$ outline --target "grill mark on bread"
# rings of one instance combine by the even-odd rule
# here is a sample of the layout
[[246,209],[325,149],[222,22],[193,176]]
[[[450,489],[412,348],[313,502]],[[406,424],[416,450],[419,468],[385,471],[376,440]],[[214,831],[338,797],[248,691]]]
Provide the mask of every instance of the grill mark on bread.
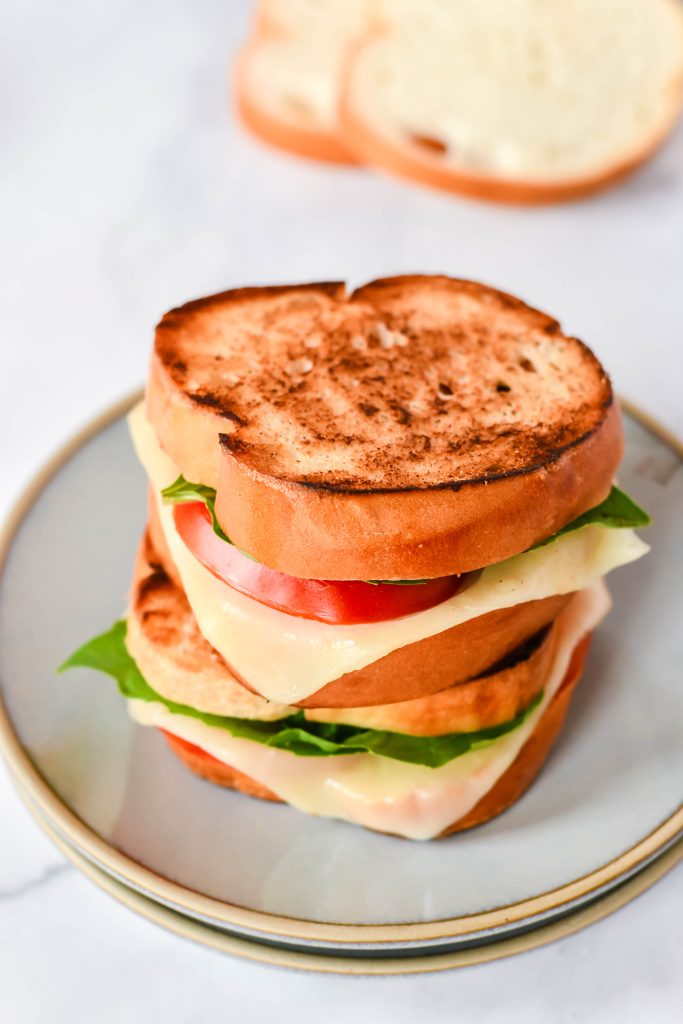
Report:
[[193,394],[188,396],[194,403],[211,408],[217,411],[222,418],[236,423],[241,426],[246,426],[247,421],[241,417],[216,395],[206,394]]
[[[294,484],[310,490],[324,492],[338,492],[361,495],[378,494],[407,493],[420,490],[450,490],[456,493],[467,485],[477,486],[498,480],[510,479],[533,473],[550,465],[559,460],[565,452],[582,444],[597,431],[591,430],[562,447],[551,449],[543,449],[545,457],[531,465],[515,470],[487,467],[487,472],[480,476],[458,481],[446,481],[421,487],[412,486],[398,487],[374,487],[369,488],[355,487],[351,478],[333,483],[311,481],[301,478],[290,480],[282,477],[283,482]],[[233,453],[240,453],[243,449],[242,443],[233,435],[220,434],[219,440],[222,447]],[[462,444],[478,446],[483,443],[481,438],[469,438]],[[431,442],[428,437],[424,451],[430,451]],[[344,443],[350,443],[353,438],[343,437]]]

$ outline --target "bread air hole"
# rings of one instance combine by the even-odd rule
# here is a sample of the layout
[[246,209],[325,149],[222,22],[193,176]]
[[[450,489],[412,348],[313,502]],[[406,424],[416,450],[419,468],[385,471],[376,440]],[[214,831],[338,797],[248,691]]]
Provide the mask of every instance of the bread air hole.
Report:
[[524,371],[529,372],[536,372],[536,368],[532,361],[525,357],[521,357],[518,361],[519,365]]
[[413,144],[418,147],[428,152],[432,155],[442,156],[448,153],[448,146],[443,140],[433,136],[414,133],[412,133],[410,137]]
[[503,381],[497,381],[495,388],[498,393],[507,393],[511,391],[511,386]]
[[293,94],[289,93],[284,95],[283,99],[286,106],[290,112],[303,120],[313,121],[314,117],[314,113],[310,105],[302,98]]

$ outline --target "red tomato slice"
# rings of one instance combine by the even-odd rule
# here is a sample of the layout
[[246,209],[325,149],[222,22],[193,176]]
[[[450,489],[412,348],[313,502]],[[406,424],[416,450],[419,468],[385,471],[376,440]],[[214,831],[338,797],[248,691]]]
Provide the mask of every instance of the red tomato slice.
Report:
[[174,505],[174,519],[178,533],[193,555],[219,579],[240,592],[266,605],[295,616],[336,624],[368,623],[393,619],[432,607],[455,594],[463,582],[460,576],[439,577],[417,585],[372,584],[360,581],[335,581],[300,579],[264,566],[219,537],[214,531],[208,509],[201,501]]
[[165,729],[158,727],[160,731],[168,741],[170,741],[172,746],[176,745],[195,757],[199,757],[206,761],[221,764],[223,763],[199,747],[177,736],[173,733]]

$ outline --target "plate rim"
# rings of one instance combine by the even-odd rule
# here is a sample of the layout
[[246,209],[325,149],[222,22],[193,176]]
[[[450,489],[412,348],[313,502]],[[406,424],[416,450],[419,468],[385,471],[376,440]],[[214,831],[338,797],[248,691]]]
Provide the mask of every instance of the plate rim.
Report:
[[[45,780],[34,765],[16,733],[0,690],[0,749],[11,771],[49,822],[83,854],[109,875],[125,880],[141,894],[202,922],[219,922],[245,932],[359,948],[375,943],[394,945],[416,942],[426,943],[486,933],[566,910],[575,902],[589,899],[623,882],[672,844],[683,829],[683,804],[641,840],[599,868],[560,887],[513,904],[464,916],[439,919],[427,922],[404,922],[392,924],[346,924],[312,921],[254,910],[207,896],[165,878],[112,846],[74,814]],[[0,532],[0,581],[16,535],[32,506],[59,472],[87,443],[123,417],[145,392],[138,388],[94,417],[53,454],[18,496]],[[630,401],[620,398],[621,408],[674,451],[683,462],[683,443],[649,414]]]
[[617,888],[556,921],[551,921],[537,928],[509,937],[505,936],[463,949],[416,955],[409,957],[363,956],[349,957],[339,953],[325,954],[270,945],[231,934],[174,910],[145,896],[108,874],[88,859],[66,839],[58,834],[17,781],[18,793],[31,817],[68,861],[104,892],[136,914],[182,938],[188,939],[222,953],[259,963],[289,969],[331,974],[378,976],[429,973],[487,963],[537,949],[571,935],[609,916],[651,888],[683,859],[683,836],[650,864]]

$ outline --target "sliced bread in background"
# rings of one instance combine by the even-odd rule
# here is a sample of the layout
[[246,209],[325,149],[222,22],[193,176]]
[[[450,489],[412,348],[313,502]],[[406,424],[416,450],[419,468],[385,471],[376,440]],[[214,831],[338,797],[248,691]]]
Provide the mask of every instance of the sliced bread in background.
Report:
[[447,4],[426,0],[382,0],[377,6],[381,23],[356,42],[345,66],[339,127],[344,144],[362,162],[437,187],[486,199],[531,203],[569,199],[606,186],[641,165],[664,142],[679,115],[683,94],[683,6],[675,0],[453,0]]
[[340,139],[337,128],[337,113],[341,75],[350,40],[367,28],[368,0],[264,0],[258,8],[252,37],[239,54],[236,67],[235,91],[238,110],[245,125],[262,140],[299,155],[329,162],[354,162],[354,158]]

